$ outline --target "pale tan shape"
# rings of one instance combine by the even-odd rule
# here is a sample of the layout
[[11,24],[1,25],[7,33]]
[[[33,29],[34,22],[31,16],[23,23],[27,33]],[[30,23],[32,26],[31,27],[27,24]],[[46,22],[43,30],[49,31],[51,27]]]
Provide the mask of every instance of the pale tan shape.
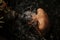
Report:
[[49,22],[49,21],[47,13],[44,13],[46,12],[42,9],[41,8],[37,9],[37,14],[34,14],[32,15],[33,21],[38,21],[38,27],[37,25],[38,29],[36,27],[36,30],[40,33],[38,34],[45,35],[46,32],[49,27],[48,28]]
[[48,26],[49,22],[47,13],[44,13],[46,12],[42,9],[40,8],[38,9],[37,10],[37,19],[39,23],[38,25],[40,30],[45,30]]

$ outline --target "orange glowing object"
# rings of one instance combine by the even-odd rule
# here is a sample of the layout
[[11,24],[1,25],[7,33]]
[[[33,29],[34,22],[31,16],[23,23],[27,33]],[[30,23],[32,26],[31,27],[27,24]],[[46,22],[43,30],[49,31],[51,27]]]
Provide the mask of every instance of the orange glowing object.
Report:
[[32,18],[34,19],[32,20],[38,21],[38,29],[36,29],[40,31],[38,32],[44,33],[42,32],[48,29],[49,22],[48,17],[48,16],[43,9],[39,8],[38,10],[37,8],[37,15],[34,14]]

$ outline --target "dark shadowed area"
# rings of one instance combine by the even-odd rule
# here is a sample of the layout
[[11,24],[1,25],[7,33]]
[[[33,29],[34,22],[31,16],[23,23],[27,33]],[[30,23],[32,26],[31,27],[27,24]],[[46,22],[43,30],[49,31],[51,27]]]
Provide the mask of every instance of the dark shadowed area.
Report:
[[[59,0],[38,0],[38,1],[35,0],[35,1],[32,2],[32,0],[29,0],[29,1],[28,0],[5,0],[6,3],[8,3],[8,7],[11,7],[14,10],[8,11],[8,8],[5,8],[5,10],[7,10],[8,12],[7,12],[8,14],[5,14],[1,16],[4,16],[4,18],[3,21],[5,21],[5,23],[3,25],[1,24],[0,25],[2,25],[4,28],[0,28],[0,40],[5,40],[6,39],[6,40],[44,40],[45,38],[46,40],[59,40],[60,39],[60,4],[59,4]],[[26,22],[27,19],[30,19],[30,20],[28,20],[29,21],[33,19],[30,19],[31,18],[31,15],[30,14],[28,18],[25,16],[26,15],[26,11],[27,13],[36,13],[36,10],[37,8],[41,8],[44,9],[48,15],[49,21],[50,22],[50,31],[45,36],[41,38],[37,32],[37,31],[35,31],[35,28],[33,27],[32,29],[31,27],[28,27],[29,25],[26,25],[27,23]],[[0,10],[0,14],[1,14],[1,11],[2,13],[5,13],[2,11]],[[32,26],[36,26],[36,24],[33,23],[33,25]],[[26,19],[26,20],[23,20],[23,18],[22,17],[24,17],[24,19]],[[26,36],[27,38],[25,38]],[[15,14],[12,14],[15,13]],[[29,12],[28,11],[29,10]],[[14,12],[14,11],[16,11]],[[30,11],[32,11],[30,12]],[[18,13],[16,14],[16,13]],[[19,14],[17,15],[17,14]],[[16,15],[14,16],[14,15]],[[21,17],[21,16],[23,16]],[[22,26],[20,27],[20,26]],[[33,4],[32,3],[33,3]],[[1,8],[0,8],[1,9]],[[27,30],[26,29],[27,29]]]

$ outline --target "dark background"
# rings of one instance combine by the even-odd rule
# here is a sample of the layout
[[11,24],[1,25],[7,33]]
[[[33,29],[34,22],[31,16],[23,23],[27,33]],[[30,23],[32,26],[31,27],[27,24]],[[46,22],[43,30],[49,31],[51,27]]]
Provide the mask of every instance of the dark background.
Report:
[[[49,33],[49,35],[53,35],[54,40],[59,40],[60,34],[60,7],[59,0],[39,0],[40,2],[40,7],[44,9],[47,13],[49,18],[50,24],[50,28],[51,26]],[[16,5],[14,4],[16,4],[16,0],[9,0],[8,3],[8,5],[12,7],[14,10]],[[5,0],[6,2],[8,1],[6,0]],[[52,40],[53,40],[53,39],[52,38]]]
[[[60,34],[60,7],[59,0],[39,0],[40,3],[40,7],[44,9],[47,13],[49,18],[50,24],[50,28],[51,26],[50,31],[49,33],[50,33],[55,37],[53,38],[57,38],[54,40],[59,40]],[[16,3],[12,4],[15,6],[14,4]],[[12,1],[12,3],[13,3],[13,2]],[[14,8],[14,7],[13,6],[13,8]]]

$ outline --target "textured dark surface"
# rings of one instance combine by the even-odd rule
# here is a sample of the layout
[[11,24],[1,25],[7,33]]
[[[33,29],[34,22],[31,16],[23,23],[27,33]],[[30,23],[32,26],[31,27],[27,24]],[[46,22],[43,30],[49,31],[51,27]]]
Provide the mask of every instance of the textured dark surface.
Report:
[[[22,26],[20,25],[21,23],[20,23],[20,18],[18,14],[18,18],[17,19],[13,19],[14,17],[13,16],[10,19],[8,19],[7,24],[6,24],[7,26],[6,26],[7,28],[4,28],[5,30],[3,33],[7,33],[8,35],[4,34],[6,36],[11,39],[10,40],[13,40],[14,39],[14,40],[25,40],[26,39],[26,40],[39,40],[39,39],[46,39],[46,40],[59,40],[59,37],[60,37],[60,5],[59,5],[59,0],[39,0],[39,7],[42,8],[47,12],[49,19],[50,22],[50,27],[51,27],[50,30],[47,35],[44,37],[43,38],[39,38],[40,36],[38,36],[38,34],[35,34],[36,32],[34,31],[35,29],[34,28],[30,28],[30,29],[27,26],[25,26],[26,28],[23,28],[24,26]],[[13,4],[14,5],[13,7],[15,11],[17,11],[17,12],[22,14],[22,12],[26,11],[26,10],[29,10],[29,8],[27,8],[28,6],[27,6],[29,2],[27,1],[27,3],[26,4],[24,3],[25,1],[23,1],[23,3],[22,3],[22,1],[19,0],[19,2],[21,2],[22,4],[20,4],[20,3],[16,4],[16,6]],[[32,7],[34,9],[34,8],[38,8],[38,6],[35,7]],[[27,36],[27,38],[24,38],[24,35]],[[26,29],[29,29],[29,31],[27,31]],[[28,33],[24,32],[26,30]],[[30,31],[32,32],[29,34]],[[30,3],[29,5],[33,3]],[[10,4],[10,6],[13,6]],[[22,29],[22,30],[19,30],[19,29]],[[17,0],[16,3],[18,2]],[[26,8],[26,10],[24,10]],[[18,26],[17,28],[16,26]],[[21,26],[21,28],[19,28]],[[7,32],[6,30],[8,30]],[[30,30],[33,30],[33,31]],[[24,35],[21,34],[24,34]],[[26,5],[26,7],[25,6]],[[17,20],[15,21],[15,20]],[[20,32],[20,31],[22,31]],[[30,35],[30,34],[32,34]],[[13,3],[13,2],[12,2]],[[36,4],[36,3],[35,3]],[[15,7],[14,6],[15,6]],[[20,9],[21,8],[21,9]],[[22,10],[23,10],[23,11]],[[32,11],[32,10],[31,10]],[[36,10],[35,10],[36,11]],[[8,14],[9,15],[9,14]],[[8,25],[7,24],[8,24]],[[23,36],[23,37],[22,37]]]

